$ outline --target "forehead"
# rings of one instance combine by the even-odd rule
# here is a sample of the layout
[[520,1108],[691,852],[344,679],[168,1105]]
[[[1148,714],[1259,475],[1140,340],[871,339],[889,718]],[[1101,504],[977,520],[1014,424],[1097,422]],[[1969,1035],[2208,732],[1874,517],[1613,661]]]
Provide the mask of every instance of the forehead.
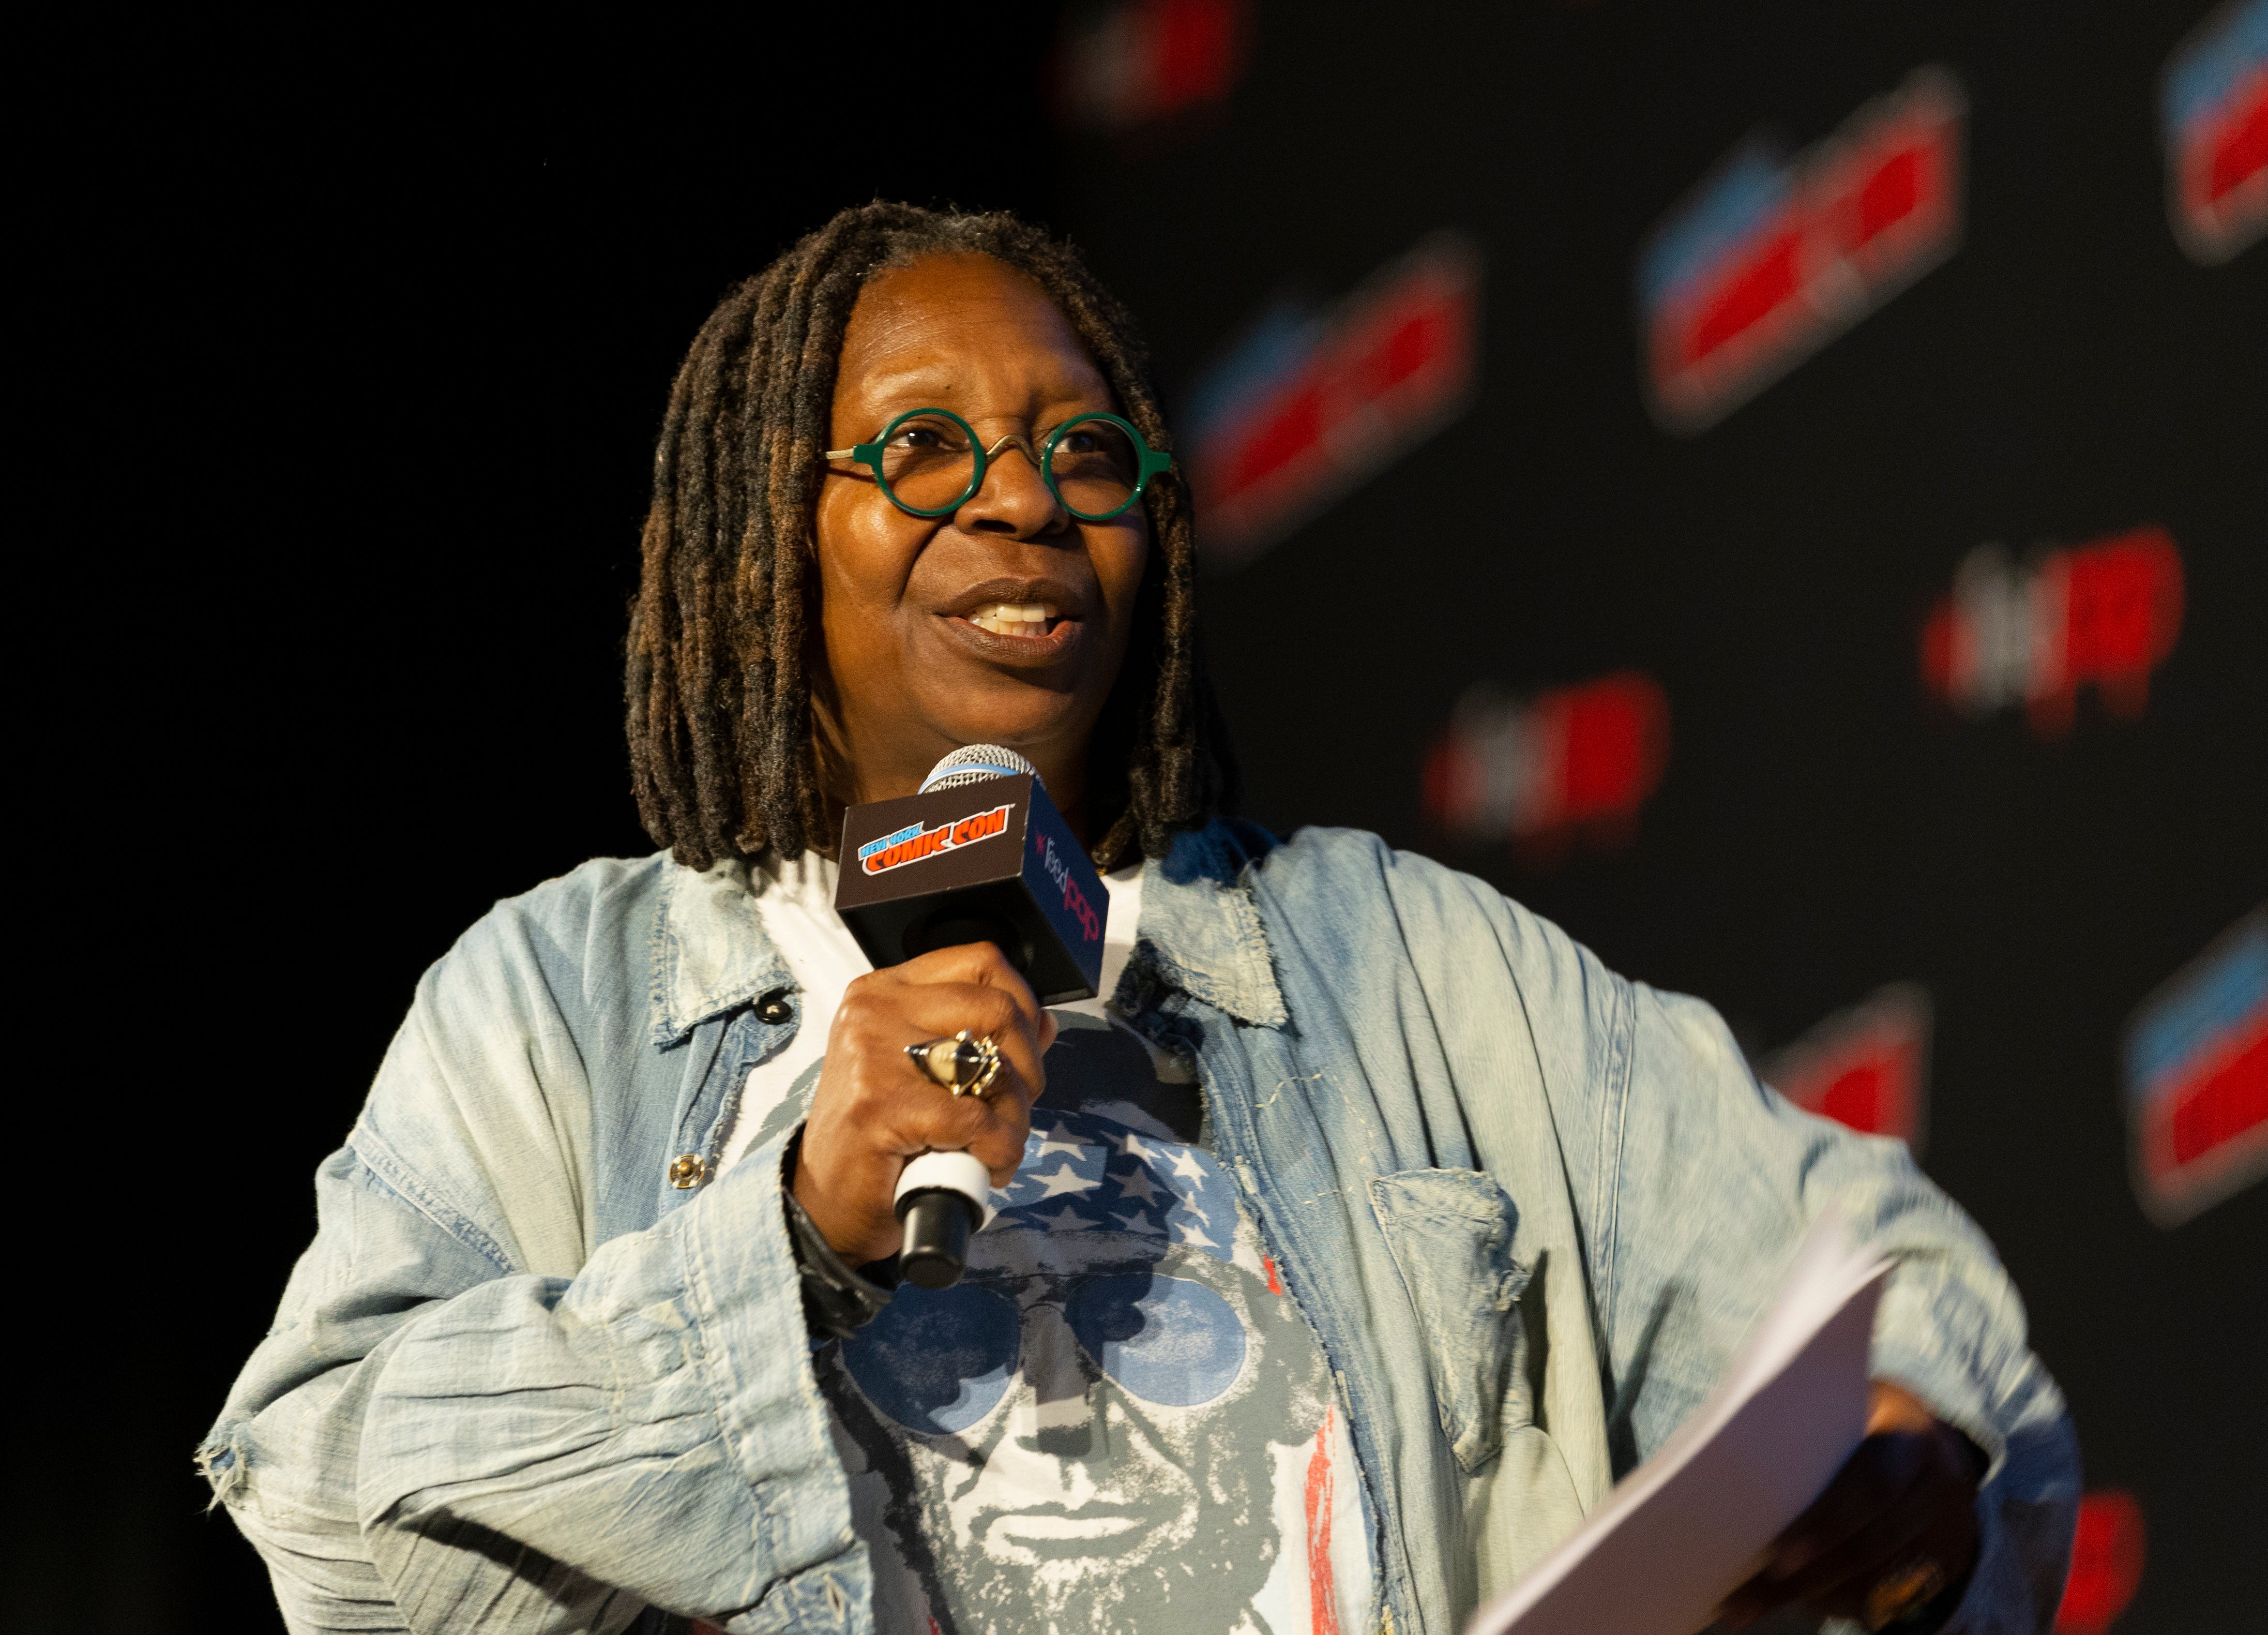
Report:
[[837,399],[863,401],[926,394],[940,401],[953,395],[1023,400],[1108,396],[1101,375],[1067,318],[1034,279],[997,260],[976,254],[939,254],[879,273],[864,286],[846,327],[836,384]]

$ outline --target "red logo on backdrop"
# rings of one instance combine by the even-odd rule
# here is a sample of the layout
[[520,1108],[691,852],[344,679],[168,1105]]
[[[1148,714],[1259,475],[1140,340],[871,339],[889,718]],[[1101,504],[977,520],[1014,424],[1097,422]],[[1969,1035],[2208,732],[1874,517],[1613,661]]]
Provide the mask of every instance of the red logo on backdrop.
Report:
[[2268,1173],[2268,907],[2248,916],[2147,999],[2130,1021],[2125,1042],[2125,1082],[2132,1175],[2139,1199],[2156,1223],[2170,1228]]
[[1638,810],[1660,781],[1668,753],[1669,718],[1667,695],[1650,676],[1631,670],[1521,699],[1484,683],[1468,691],[1429,756],[1424,774],[1423,800],[1429,816],[1454,835],[1473,840],[1505,840],[1543,860],[1577,836],[1604,850],[1624,846],[1634,836]]
[[2183,578],[2181,556],[2165,528],[2146,525],[2117,536],[2067,549],[2042,551],[2029,564],[2016,565],[1997,544],[1972,550],[1923,626],[1921,674],[1931,692],[1966,711],[1979,714],[2021,703],[2036,731],[2055,736],[2070,730],[2078,688],[2092,683],[2113,715],[2138,718],[2146,704],[2150,673],[2171,653],[2183,620]]
[[1764,141],[1753,138],[1719,166],[1655,230],[1640,258],[1638,282],[1650,407],[1666,430],[1689,436],[1713,423],[1951,254],[1960,241],[1962,209],[1964,98],[1957,81],[1941,68],[1917,70],[1900,89],[1862,107],[1834,136],[1789,160]]
[[2146,1560],[2146,1536],[2141,1507],[2131,1494],[2117,1489],[2085,1493],[2080,1506],[2070,1568],[2054,1625],[2056,1635],[2107,1635],[2114,1621],[2132,1602],[2139,1587]]
[[1064,123],[1111,133],[1160,124],[1224,101],[1249,56],[1250,0],[1124,0],[1100,7],[1073,8],[1066,16],[1054,75],[1058,111]]
[[2162,75],[2161,104],[2169,215],[2176,239],[2192,259],[2207,265],[2226,261],[2268,231],[2268,0],[2224,6],[2191,33],[2169,59]]
[[1922,1149],[1926,1126],[1931,1006],[1926,991],[1913,983],[1896,983],[1880,990],[1860,1004],[1828,1018],[1764,1062],[1758,1076],[1797,1106],[1865,1133],[1900,1138],[1918,1154]]
[[1322,316],[1295,304],[1280,304],[1256,323],[1194,390],[1186,416],[1200,546],[1218,563],[1248,560],[1439,428],[1463,408],[1474,372],[1480,269],[1477,254],[1463,239],[1444,233],[1428,240]]

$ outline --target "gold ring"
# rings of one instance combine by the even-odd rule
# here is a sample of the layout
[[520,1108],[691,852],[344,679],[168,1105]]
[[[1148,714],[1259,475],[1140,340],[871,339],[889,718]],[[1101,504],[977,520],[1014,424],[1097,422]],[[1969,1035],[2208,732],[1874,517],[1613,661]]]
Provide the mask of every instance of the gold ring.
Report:
[[1937,1561],[1918,1557],[1896,1569],[1877,1582],[1867,1591],[1863,1608],[1863,1620],[1869,1631],[1877,1631],[1908,1617],[1930,1602],[1945,1587],[1945,1574]]
[[950,1038],[939,1038],[905,1047],[906,1052],[929,1078],[957,1096],[972,1095],[983,1100],[1000,1072],[1004,1057],[991,1038],[976,1035],[965,1028]]

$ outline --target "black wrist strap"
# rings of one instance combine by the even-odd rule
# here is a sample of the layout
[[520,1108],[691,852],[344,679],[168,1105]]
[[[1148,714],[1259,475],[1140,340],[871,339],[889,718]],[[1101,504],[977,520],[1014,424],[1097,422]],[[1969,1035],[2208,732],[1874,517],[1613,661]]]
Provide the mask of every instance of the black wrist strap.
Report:
[[794,1196],[792,1183],[802,1132],[798,1131],[783,1154],[783,1198],[799,1277],[806,1320],[813,1333],[843,1339],[880,1314],[893,1298],[889,1287],[869,1279],[850,1268],[828,1243]]

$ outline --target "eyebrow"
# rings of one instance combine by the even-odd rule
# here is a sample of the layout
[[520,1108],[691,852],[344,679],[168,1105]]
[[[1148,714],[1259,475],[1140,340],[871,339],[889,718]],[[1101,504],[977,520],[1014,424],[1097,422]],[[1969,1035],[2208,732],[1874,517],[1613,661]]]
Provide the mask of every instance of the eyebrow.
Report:
[[[933,401],[953,392],[958,379],[948,367],[927,363],[895,372],[884,370],[871,371],[859,384],[861,389],[885,400],[902,395],[913,396],[929,394]],[[1090,363],[1094,376],[1090,382],[1076,387],[1065,379],[1043,384],[1042,397],[1081,397],[1093,389],[1107,400],[1115,399],[1108,380]],[[949,403],[937,402],[938,407],[951,407]]]

